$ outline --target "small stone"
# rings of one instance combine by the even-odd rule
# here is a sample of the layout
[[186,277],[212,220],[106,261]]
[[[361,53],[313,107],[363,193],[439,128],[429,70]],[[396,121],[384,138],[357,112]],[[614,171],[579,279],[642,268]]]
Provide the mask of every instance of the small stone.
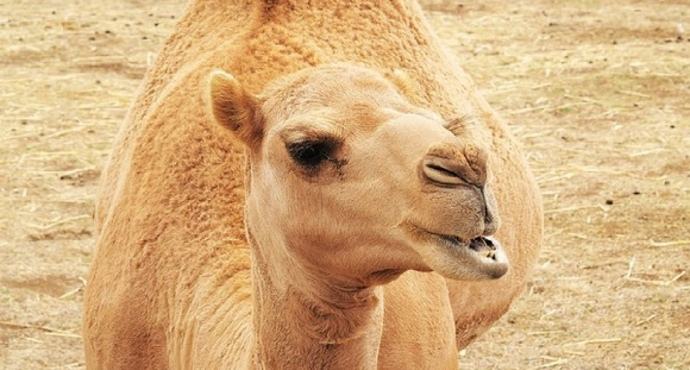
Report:
[[642,194],[638,191],[633,191],[633,195],[639,195]]
[[610,199],[607,199],[605,202],[606,205],[613,205],[614,201]]
[[675,31],[676,31],[677,40],[681,41],[682,40],[683,40],[685,32],[685,29],[683,25],[684,24],[678,23],[677,22]]

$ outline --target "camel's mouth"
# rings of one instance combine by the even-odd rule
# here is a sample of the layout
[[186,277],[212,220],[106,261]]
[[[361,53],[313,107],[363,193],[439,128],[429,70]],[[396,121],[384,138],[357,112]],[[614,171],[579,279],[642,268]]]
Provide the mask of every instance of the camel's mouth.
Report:
[[492,236],[479,236],[468,240],[458,236],[432,232],[426,229],[418,228],[426,237],[428,249],[421,249],[422,254],[427,256],[432,268],[443,275],[452,278],[466,280],[498,279],[508,271],[509,264],[506,253],[501,244]]
[[455,236],[431,233],[441,240],[451,248],[467,248],[476,253],[479,257],[497,262],[497,244],[489,237],[480,236],[467,241],[464,240],[459,237]]

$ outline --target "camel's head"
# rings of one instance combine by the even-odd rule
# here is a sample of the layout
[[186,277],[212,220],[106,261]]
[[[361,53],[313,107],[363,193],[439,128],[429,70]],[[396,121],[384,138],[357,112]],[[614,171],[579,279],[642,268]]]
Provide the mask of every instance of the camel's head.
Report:
[[246,218],[249,233],[259,244],[282,246],[266,253],[285,253],[293,261],[298,261],[323,273],[361,283],[383,283],[409,269],[424,271],[432,270],[450,278],[470,280],[495,279],[504,275],[509,266],[501,245],[491,237],[498,225],[494,199],[487,183],[487,157],[461,120],[445,122],[437,114],[411,105],[398,91],[395,85],[379,74],[364,68],[346,65],[331,65],[307,69],[274,83],[259,96],[250,95],[233,76],[220,71],[211,73],[209,99],[214,119],[230,130],[247,147],[248,163]]

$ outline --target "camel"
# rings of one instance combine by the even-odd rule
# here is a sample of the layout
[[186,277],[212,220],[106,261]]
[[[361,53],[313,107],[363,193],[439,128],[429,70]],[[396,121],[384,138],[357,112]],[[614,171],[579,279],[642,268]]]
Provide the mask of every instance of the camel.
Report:
[[148,75],[119,133],[104,171],[95,216],[98,238],[84,299],[84,341],[88,369],[236,368],[295,369],[314,368],[457,369],[457,353],[501,317],[524,288],[540,247],[543,219],[539,191],[515,140],[450,54],[445,51],[427,25],[417,3],[405,1],[269,1],[193,0]]

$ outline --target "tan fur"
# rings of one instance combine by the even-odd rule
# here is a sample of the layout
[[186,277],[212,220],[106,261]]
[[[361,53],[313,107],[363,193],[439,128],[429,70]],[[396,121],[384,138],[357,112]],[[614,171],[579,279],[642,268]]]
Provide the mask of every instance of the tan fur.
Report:
[[[502,122],[477,93],[472,82],[443,49],[428,28],[417,4],[391,2],[279,1],[194,0],[153,67],[123,125],[104,173],[96,211],[98,242],[86,293],[84,336],[89,369],[238,368],[455,368],[458,351],[498,319],[521,291],[538,252],[542,230],[542,211],[537,189],[516,144]],[[507,250],[511,270],[499,280],[456,281],[427,270],[461,274],[450,260],[423,248],[423,239],[411,240],[408,228],[392,229],[394,222],[413,218],[418,225],[470,237],[491,228],[477,213],[494,201],[488,195],[485,204],[463,189],[435,199],[420,191],[418,177],[411,175],[429,147],[447,147],[452,161],[468,161],[460,172],[472,182],[488,182],[502,219],[496,235]],[[332,161],[315,175],[291,165],[283,141],[323,134],[343,139]],[[400,85],[404,98],[383,78],[399,68],[413,83]],[[352,62],[379,72],[348,65],[326,66],[311,70],[303,68],[332,62]],[[375,179],[370,188],[362,188],[362,179]],[[441,126],[454,126],[455,139]],[[293,74],[268,86],[270,81]],[[228,70],[234,77],[218,74]]]

